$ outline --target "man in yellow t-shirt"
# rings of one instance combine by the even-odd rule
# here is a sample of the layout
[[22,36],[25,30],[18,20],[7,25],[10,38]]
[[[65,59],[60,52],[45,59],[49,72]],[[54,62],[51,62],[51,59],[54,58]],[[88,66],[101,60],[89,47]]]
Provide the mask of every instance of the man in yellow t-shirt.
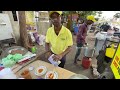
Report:
[[71,34],[70,30],[65,27],[61,24],[61,17],[62,11],[50,11],[49,14],[49,16],[53,25],[53,26],[49,28],[46,34],[46,42],[45,46],[46,52],[46,56],[48,57],[53,54],[55,54],[53,57],[53,59],[59,61],[60,59],[61,63],[60,62],[59,67],[65,68],[64,67],[65,62],[66,60],[66,56],[65,58],[66,54],[68,54],[71,50],[71,48],[73,44],[72,34]]

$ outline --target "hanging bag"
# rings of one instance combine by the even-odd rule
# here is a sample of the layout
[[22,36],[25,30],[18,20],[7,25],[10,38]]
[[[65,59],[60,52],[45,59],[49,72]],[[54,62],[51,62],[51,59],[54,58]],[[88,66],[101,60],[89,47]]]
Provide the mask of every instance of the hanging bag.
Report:
[[115,51],[114,44],[110,45],[112,46],[108,45],[110,46],[106,48],[106,52],[105,55],[110,58],[113,58]]

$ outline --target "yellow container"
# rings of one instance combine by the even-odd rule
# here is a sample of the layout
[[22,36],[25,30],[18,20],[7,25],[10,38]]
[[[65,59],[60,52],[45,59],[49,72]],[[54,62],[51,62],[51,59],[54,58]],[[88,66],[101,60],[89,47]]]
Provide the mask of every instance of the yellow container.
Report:
[[113,58],[115,52],[114,45],[113,43],[110,48],[106,48],[106,56],[110,58]]

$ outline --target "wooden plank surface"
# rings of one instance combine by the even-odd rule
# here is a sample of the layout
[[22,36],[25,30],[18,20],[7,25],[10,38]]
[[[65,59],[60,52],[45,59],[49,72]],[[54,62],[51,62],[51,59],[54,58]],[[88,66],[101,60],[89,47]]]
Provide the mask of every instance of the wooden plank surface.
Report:
[[37,60],[33,62],[23,68],[18,72],[16,73],[17,77],[20,77],[21,72],[26,69],[29,69],[30,66],[34,67],[34,70],[30,71],[32,78],[32,79],[36,79],[42,77],[40,78],[45,78],[45,74],[41,76],[36,76],[34,73],[36,68],[40,66],[46,66],[47,70],[47,72],[50,71],[56,71],[58,74],[58,79],[67,79],[71,76],[77,73],[74,73],[65,69],[58,67],[55,68],[52,64],[39,60]]
[[21,70],[23,68],[29,64],[37,60],[38,56],[40,56],[40,54],[37,54],[34,58],[27,62],[21,65],[17,64],[15,65],[11,68],[12,70],[15,74]]

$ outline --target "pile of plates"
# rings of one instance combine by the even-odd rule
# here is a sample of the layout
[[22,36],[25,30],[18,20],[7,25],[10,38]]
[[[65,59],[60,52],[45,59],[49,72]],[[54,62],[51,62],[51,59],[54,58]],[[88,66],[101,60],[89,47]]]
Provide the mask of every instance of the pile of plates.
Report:
[[89,79],[89,78],[83,75],[79,74],[74,74],[76,75],[72,75],[69,79]]

